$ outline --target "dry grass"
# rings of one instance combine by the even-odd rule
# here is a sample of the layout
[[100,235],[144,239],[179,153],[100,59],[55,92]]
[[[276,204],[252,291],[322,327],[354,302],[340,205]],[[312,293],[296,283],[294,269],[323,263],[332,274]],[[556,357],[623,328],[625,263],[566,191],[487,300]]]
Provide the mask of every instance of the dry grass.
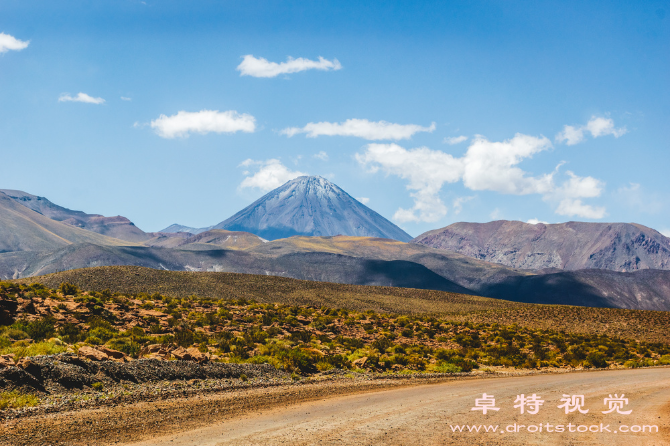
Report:
[[10,392],[0,392],[0,410],[11,409],[17,409],[36,406],[40,402],[39,398],[34,395],[22,393],[18,391],[12,391]]

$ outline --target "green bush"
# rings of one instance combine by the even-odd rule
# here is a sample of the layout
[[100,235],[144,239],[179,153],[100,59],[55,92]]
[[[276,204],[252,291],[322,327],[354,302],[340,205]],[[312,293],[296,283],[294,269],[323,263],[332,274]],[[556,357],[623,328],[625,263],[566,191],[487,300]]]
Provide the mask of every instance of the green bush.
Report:
[[16,390],[9,392],[0,392],[0,410],[4,410],[10,408],[14,409],[18,409],[26,407],[32,407],[37,405],[40,401],[38,397],[34,395],[30,394],[22,393]]
[[101,382],[96,382],[91,385],[91,386],[94,390],[98,391],[102,391],[104,388],[104,384]]
[[461,372],[461,368],[455,365],[450,363],[442,362],[433,368],[433,371],[437,373],[457,373]]
[[82,330],[80,326],[76,324],[67,323],[62,326],[58,329],[58,333],[64,342],[71,344],[82,341],[87,337],[86,333]]
[[604,354],[600,352],[592,352],[587,355],[585,362],[592,366],[596,368],[606,368],[608,365],[606,358]]
[[92,345],[103,345],[105,342],[101,339],[97,337],[93,336],[89,336],[86,340],[85,342]]
[[75,285],[68,283],[63,283],[59,286],[58,291],[60,292],[65,296],[72,295],[70,296],[75,296],[79,294],[80,292],[79,288]]
[[25,331],[15,328],[9,328],[4,332],[4,336],[10,339],[15,340],[19,340],[28,339],[31,337]]
[[132,357],[136,358],[141,348],[140,344],[137,343],[128,338],[114,338],[106,344],[111,348],[123,352]]
[[13,354],[16,360],[23,357],[58,354],[67,351],[66,347],[50,342],[42,342],[27,344],[23,341],[19,341],[10,346],[0,349],[0,354]]
[[28,334],[29,338],[39,341],[53,337],[56,334],[55,327],[56,320],[51,316],[46,316],[44,318],[30,322],[26,320],[20,320],[15,322],[12,327]]
[[102,343],[106,342],[114,337],[116,333],[106,328],[101,327],[97,327],[89,331],[88,337],[95,337],[103,341]]

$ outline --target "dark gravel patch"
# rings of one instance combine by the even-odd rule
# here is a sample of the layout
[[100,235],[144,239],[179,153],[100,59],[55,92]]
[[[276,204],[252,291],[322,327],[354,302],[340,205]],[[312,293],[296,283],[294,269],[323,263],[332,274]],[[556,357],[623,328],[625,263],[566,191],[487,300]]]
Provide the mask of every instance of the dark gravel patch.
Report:
[[154,359],[140,359],[125,363],[110,361],[96,362],[82,359],[71,353],[28,358],[22,369],[17,367],[7,367],[0,370],[0,388],[7,390],[19,389],[38,393],[87,388],[97,381],[107,384],[120,383],[144,383],[166,381],[205,379],[233,379],[245,374],[248,378],[279,377],[285,374],[268,364],[200,363],[189,361],[165,361]]

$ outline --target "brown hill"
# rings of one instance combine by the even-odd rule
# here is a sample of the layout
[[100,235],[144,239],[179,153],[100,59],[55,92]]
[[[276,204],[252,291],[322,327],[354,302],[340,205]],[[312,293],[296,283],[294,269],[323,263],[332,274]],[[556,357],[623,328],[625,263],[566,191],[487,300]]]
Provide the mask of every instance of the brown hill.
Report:
[[65,224],[122,240],[133,242],[141,242],[151,237],[145,233],[134,225],[130,220],[122,216],[107,217],[96,214],[88,214],[81,211],[74,211],[55,204],[43,197],[36,196],[22,191],[5,189],[0,191],[18,203],[28,208],[53,220],[61,222]]
[[387,313],[442,316],[454,321],[481,323],[517,324],[522,327],[558,330],[575,333],[597,334],[656,342],[670,342],[670,335],[666,328],[670,323],[670,312],[528,304],[468,295],[437,291],[387,287],[349,285],[307,281],[271,276],[227,273],[203,273],[164,271],[138,267],[118,266],[81,269],[17,280],[21,283],[41,283],[50,287],[56,287],[65,282],[74,284],[83,289],[101,292],[105,290],[121,293],[156,293],[176,297],[198,296],[225,299],[250,299],[258,302],[348,309],[358,311],[373,311]]
[[62,223],[51,219],[20,204],[0,191],[0,253],[16,251],[48,251],[79,243],[90,243],[105,246],[114,246],[133,245],[133,243],[109,237]]
[[536,270],[547,269],[577,270],[584,269],[601,269],[624,272],[651,269],[670,270],[670,239],[654,230],[638,224],[572,222],[557,224],[530,224],[517,221],[495,221],[487,223],[456,223],[443,228],[427,232],[415,238],[412,242],[439,249],[457,252],[478,259],[501,264],[511,267]]

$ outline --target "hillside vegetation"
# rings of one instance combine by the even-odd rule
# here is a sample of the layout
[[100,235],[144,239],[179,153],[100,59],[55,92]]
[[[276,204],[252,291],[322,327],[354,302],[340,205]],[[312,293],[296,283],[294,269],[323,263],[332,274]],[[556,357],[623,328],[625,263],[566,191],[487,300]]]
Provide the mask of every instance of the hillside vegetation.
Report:
[[463,322],[430,315],[400,315],[322,306],[254,302],[244,298],[174,297],[157,293],[115,293],[108,290],[83,292],[75,285],[63,282],[56,291],[37,283],[29,285],[0,281],[0,296],[6,316],[15,301],[17,312],[0,329],[0,346],[2,353],[14,355],[14,360],[28,355],[28,349],[43,354],[90,349],[106,347],[134,358],[145,355],[170,357],[170,348],[184,347],[197,348],[199,359],[207,361],[267,363],[296,374],[309,374],[337,368],[383,372],[466,372],[485,366],[527,368],[565,367],[576,368],[639,367],[670,363],[670,344],[658,342],[646,342],[601,335],[583,334],[494,323]]
[[361,312],[370,311],[420,316],[427,315],[460,322],[510,325],[514,324],[531,329],[554,329],[579,334],[600,335],[651,342],[670,343],[670,333],[666,330],[670,323],[670,312],[527,304],[468,295],[428,290],[350,285],[297,280],[279,277],[228,273],[201,273],[166,271],[130,266],[119,266],[82,269],[18,280],[22,284],[41,283],[54,289],[62,283],[72,283],[82,289],[100,292],[107,290],[113,293],[139,294],[144,293],[183,298],[195,295],[203,298],[237,300],[251,300],[261,303],[278,303],[286,305],[338,308]]

